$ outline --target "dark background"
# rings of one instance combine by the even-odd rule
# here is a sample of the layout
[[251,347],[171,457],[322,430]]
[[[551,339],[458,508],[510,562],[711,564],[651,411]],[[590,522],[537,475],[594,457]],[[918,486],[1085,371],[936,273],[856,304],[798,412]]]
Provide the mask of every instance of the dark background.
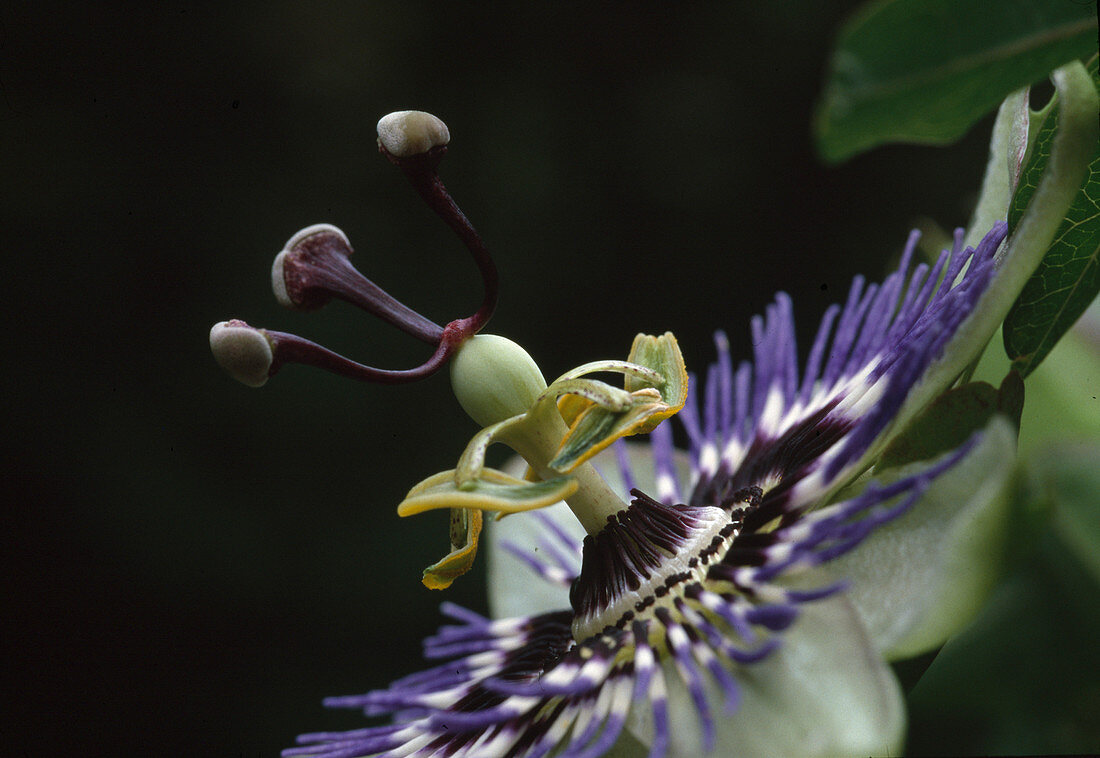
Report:
[[[4,667],[0,754],[272,756],[302,731],[360,726],[355,714],[323,711],[320,698],[374,688],[418,665],[420,639],[434,628],[441,595],[420,586],[420,569],[446,552],[441,518],[397,519],[393,508],[413,482],[452,465],[472,432],[442,375],[404,388],[364,386],[294,366],[257,392],[234,383],[215,364],[206,345],[210,324],[231,317],[302,334],[373,365],[404,368],[424,360],[425,347],[339,303],[313,315],[283,312],[270,296],[269,261],[294,230],[323,220],[343,227],[357,250],[355,262],[380,285],[441,323],[474,310],[481,287],[465,252],[375,149],[374,123],[392,109],[423,108],[445,119],[453,135],[442,176],[495,253],[504,288],[490,330],[522,342],[550,376],[589,360],[624,356],[636,331],[675,331],[691,367],[706,364],[714,328],[728,328],[735,356],[748,354],[748,321],[781,288],[793,295],[804,340],[857,271],[878,277],[913,225],[928,216],[946,228],[965,223],[983,168],[989,120],[952,148],[888,147],[832,169],[815,161],[808,131],[830,44],[852,2],[633,8],[527,4],[506,11],[469,4],[242,2],[206,7],[181,2],[142,7],[25,5],[0,11],[0,153],[3,163],[6,457]],[[484,610],[483,565],[445,596]]]

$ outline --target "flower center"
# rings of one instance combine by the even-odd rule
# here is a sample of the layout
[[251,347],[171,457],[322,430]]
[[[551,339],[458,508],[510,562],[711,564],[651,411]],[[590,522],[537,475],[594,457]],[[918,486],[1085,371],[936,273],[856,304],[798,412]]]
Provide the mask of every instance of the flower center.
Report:
[[[570,591],[570,599],[574,612],[573,637],[579,641],[600,633],[608,628],[624,629],[634,621],[655,617],[662,609],[673,610],[688,587],[703,580],[711,566],[722,560],[740,531],[744,508],[732,510],[710,506],[665,505],[637,490],[632,490],[633,500],[628,508],[609,518],[603,530],[584,539],[582,568]],[[731,505],[746,504],[750,510],[759,502],[759,488],[747,488],[732,499]]]

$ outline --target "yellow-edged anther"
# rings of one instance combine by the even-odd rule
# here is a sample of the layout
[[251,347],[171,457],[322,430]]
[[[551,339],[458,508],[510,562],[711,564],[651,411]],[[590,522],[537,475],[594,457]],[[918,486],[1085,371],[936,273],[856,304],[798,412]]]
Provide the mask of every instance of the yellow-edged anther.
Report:
[[[652,430],[659,423],[684,407],[689,381],[680,350],[671,332],[661,336],[637,335],[628,360],[597,361],[574,368],[547,387],[536,364],[523,349],[511,341],[492,335],[478,335],[465,341],[451,363],[452,386],[461,405],[484,428],[470,441],[455,469],[431,476],[412,488],[397,509],[401,517],[439,509],[452,509],[452,553],[424,571],[423,583],[430,588],[442,589],[468,570],[474,558],[482,511],[494,511],[498,516],[543,508],[564,500],[590,534],[596,533],[611,516],[626,506],[587,462],[619,438]],[[523,479],[484,466],[485,450],[494,443],[504,443],[519,452],[531,465]],[[590,376],[599,373],[624,374],[626,387],[620,389]]]
[[590,407],[594,405],[592,401],[577,395],[567,394],[559,398],[557,402],[558,410],[563,419],[566,424],[571,426],[576,420],[581,415]]
[[482,468],[475,481],[466,483],[460,488],[456,483],[454,470],[439,473],[422,481],[411,489],[405,499],[397,508],[398,515],[404,517],[443,508],[465,508],[506,513],[513,513],[546,507],[566,498],[575,493],[579,484],[571,477],[559,477],[545,481],[529,482],[490,468]]
[[651,371],[625,372],[625,387],[630,393],[632,404],[622,411],[614,411],[584,399],[562,398],[557,407],[570,428],[548,466],[557,471],[569,473],[621,438],[652,431],[658,424],[681,410],[686,402],[688,383],[687,371],[675,337],[669,332],[659,337],[639,333],[634,341],[628,363]]
[[[685,362],[675,337],[671,332],[667,332],[659,337],[642,334],[636,336],[632,345],[629,361],[660,372],[665,382],[657,388],[660,393],[662,402],[668,406],[668,410],[652,415],[644,426],[633,433],[647,433],[657,426],[660,422],[676,414],[684,407],[687,397],[689,380]],[[625,381],[626,390],[633,391],[651,386],[638,378],[627,375]]]
[[568,473],[589,460],[619,439],[652,430],[659,422],[652,422],[654,418],[665,419],[675,412],[662,401],[659,392],[651,387],[631,393],[635,403],[628,409],[620,412],[613,412],[594,404],[585,409],[574,421],[563,439],[555,456],[548,465],[557,472]]
[[450,520],[451,552],[441,560],[423,570],[422,582],[428,589],[441,590],[450,586],[456,578],[466,573],[471,569],[475,559],[483,523],[483,515],[480,510],[459,509],[451,509]]

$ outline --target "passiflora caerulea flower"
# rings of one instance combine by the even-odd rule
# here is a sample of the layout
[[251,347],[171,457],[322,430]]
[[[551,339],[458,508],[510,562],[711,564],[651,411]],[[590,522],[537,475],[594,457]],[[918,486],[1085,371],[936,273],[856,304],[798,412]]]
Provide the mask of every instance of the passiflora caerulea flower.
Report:
[[[392,382],[421,378],[449,362],[456,397],[483,430],[472,439],[455,467],[416,484],[398,510],[402,515],[449,507],[453,552],[424,572],[426,586],[444,588],[473,562],[485,510],[505,517],[490,530],[492,619],[445,602],[446,624],[424,644],[430,667],[368,694],[329,699],[325,704],[391,716],[391,723],[345,732],[304,734],[286,756],[595,756],[609,754],[884,754],[898,751],[905,730],[901,690],[885,661],[933,648],[964,623],[990,582],[981,557],[992,552],[1004,517],[1004,487],[1015,441],[1011,424],[1000,418],[922,461],[897,453],[892,440],[960,375],[1002,318],[1008,291],[1035,263],[1012,258],[1004,222],[993,222],[972,248],[962,234],[932,264],[914,262],[918,235],[911,234],[897,269],[878,285],[855,279],[844,302],[827,309],[804,361],[796,347],[792,302],[782,293],[751,325],[754,355],[735,365],[723,333],[717,336],[717,359],[700,378],[687,374],[674,336],[637,336],[628,358],[584,364],[547,385],[533,359],[512,341],[478,333],[495,305],[496,273],[480,239],[440,184],[436,170],[451,136],[440,120],[420,112],[401,112],[379,122],[379,146],[467,244],[486,281],[486,296],[476,315],[440,327],[389,297],[349,265],[350,243],[335,226],[312,226],[292,237],[273,268],[275,294],[287,305],[308,309],[340,296],[437,348],[425,365],[406,372],[364,367],[295,336],[223,321],[210,332],[215,357],[240,380],[258,386],[285,362],[308,363],[366,380]],[[493,443],[508,444],[526,460],[527,474],[485,468],[485,449]],[[686,453],[675,452],[668,418],[677,413],[690,444]],[[624,375],[622,388],[591,377],[596,373]],[[615,441],[649,432],[648,445]]]

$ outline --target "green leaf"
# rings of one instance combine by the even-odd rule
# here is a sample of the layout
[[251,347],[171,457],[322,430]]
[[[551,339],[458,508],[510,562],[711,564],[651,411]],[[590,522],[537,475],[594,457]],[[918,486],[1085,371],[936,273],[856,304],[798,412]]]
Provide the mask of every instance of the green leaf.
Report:
[[[1003,332],[1005,349],[1015,368],[1025,377],[1032,372],[1100,292],[1100,143],[1094,150],[1087,175],[1037,270],[1028,281],[1006,318]],[[1044,120],[1009,212],[1009,224],[1014,227],[1028,205],[1049,158],[1051,144],[1058,125],[1058,113],[1054,112]],[[1097,58],[1093,57],[1088,68],[1094,83],[1100,90],[1100,77],[1097,72]]]
[[868,5],[842,29],[831,62],[826,86],[814,121],[818,151],[826,161],[839,162],[879,144],[894,141],[944,145],[960,137],[976,121],[997,106],[1011,91],[1040,80],[1062,63],[1091,55],[1096,49],[1096,11],[1093,3],[1041,0],[886,0]]

